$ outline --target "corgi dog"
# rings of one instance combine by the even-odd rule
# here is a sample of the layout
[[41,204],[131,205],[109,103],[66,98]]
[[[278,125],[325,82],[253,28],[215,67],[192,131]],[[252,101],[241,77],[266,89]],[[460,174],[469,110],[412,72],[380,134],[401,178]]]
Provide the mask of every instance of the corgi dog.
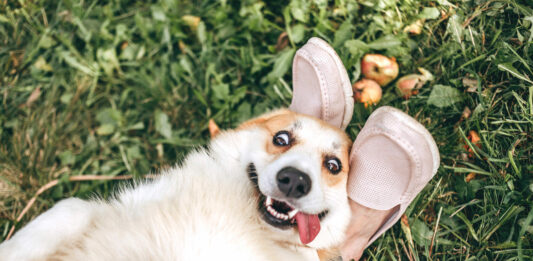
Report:
[[13,238],[0,244],[0,261],[49,260],[327,260],[344,239],[344,235],[351,216],[346,189],[351,141],[344,132],[318,119],[283,109],[279,109],[243,123],[237,129],[217,132],[208,146],[190,153],[180,165],[162,172],[155,179],[143,181],[123,188],[109,201],[99,200],[88,201],[75,198],[62,200],[18,231]]

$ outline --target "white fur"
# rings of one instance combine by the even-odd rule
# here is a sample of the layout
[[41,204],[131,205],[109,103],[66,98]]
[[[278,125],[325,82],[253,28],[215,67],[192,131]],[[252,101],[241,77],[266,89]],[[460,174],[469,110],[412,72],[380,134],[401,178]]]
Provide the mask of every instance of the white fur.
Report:
[[309,245],[316,248],[325,248],[341,243],[350,216],[344,181],[336,187],[328,187],[321,182],[321,152],[338,138],[338,133],[323,129],[314,119],[298,118],[302,126],[298,131],[299,138],[312,140],[278,157],[268,154],[265,150],[265,143],[273,139],[264,129],[254,127],[221,133],[211,143],[209,149],[193,152],[185,159],[183,164],[163,172],[157,179],[139,184],[132,188],[123,188],[111,202],[67,199],[60,202],[16,233],[12,239],[0,244],[0,260],[230,260],[307,260],[318,259],[315,249],[301,245],[296,229],[283,230],[272,227],[262,220],[257,209],[258,204],[255,189],[247,175],[246,168],[250,162],[254,162],[257,168],[261,193],[283,200],[271,176],[289,163],[308,172],[314,182],[311,192],[300,200],[288,202],[299,209],[313,214],[328,208],[329,213],[321,223],[321,232]]

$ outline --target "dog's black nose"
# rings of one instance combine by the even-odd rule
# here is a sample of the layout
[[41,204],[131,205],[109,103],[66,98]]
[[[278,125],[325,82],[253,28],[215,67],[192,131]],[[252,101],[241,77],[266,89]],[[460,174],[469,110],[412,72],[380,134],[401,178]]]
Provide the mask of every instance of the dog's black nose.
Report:
[[286,167],[279,171],[277,175],[277,179],[278,187],[282,193],[284,193],[287,197],[298,198],[308,194],[311,188],[311,180],[308,175],[302,172],[295,168],[291,167]]

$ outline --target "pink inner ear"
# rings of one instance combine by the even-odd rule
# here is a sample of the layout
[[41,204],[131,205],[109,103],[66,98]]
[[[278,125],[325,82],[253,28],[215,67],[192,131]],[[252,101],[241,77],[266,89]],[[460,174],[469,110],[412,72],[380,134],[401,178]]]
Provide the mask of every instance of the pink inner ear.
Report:
[[311,38],[306,45],[302,47],[297,51],[293,61],[293,97],[289,109],[299,113],[306,114],[321,119],[338,128],[345,129],[351,119],[353,108],[353,93],[349,78],[342,62],[332,47],[322,40],[318,38]]
[[289,109],[298,113],[304,114],[318,118],[323,120],[322,109],[322,98],[318,75],[314,67],[306,60],[301,56],[305,54],[307,58],[307,52],[301,50],[296,53],[293,62],[293,95],[291,104]]

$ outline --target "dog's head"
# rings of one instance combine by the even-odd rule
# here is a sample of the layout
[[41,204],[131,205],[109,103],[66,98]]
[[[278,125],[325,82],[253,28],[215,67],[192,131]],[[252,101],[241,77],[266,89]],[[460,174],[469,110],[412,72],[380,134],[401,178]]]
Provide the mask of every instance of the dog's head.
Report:
[[325,248],[339,244],[344,238],[344,232],[350,218],[350,213],[346,189],[349,160],[349,152],[351,141],[345,133],[318,119],[285,110],[279,110],[245,122],[237,130],[246,133],[247,144],[242,149],[240,160],[245,163],[249,178],[257,187],[258,211],[265,224],[286,241],[305,244],[317,248]]

